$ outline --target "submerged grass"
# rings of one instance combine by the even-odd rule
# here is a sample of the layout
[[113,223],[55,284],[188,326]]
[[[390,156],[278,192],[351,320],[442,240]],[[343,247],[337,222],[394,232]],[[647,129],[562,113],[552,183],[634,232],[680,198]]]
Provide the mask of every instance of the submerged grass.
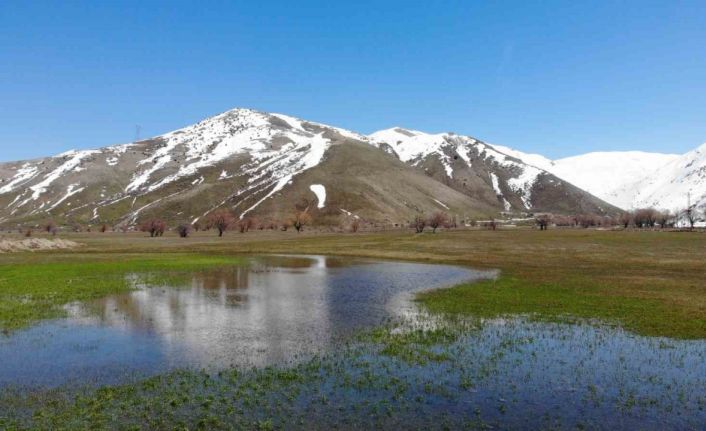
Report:
[[184,254],[168,254],[164,255],[148,254],[98,255],[76,254],[54,258],[49,254],[26,255],[22,260],[0,265],[0,330],[7,332],[24,327],[41,319],[61,317],[66,314],[62,306],[73,301],[84,301],[135,288],[125,274],[136,273],[149,277],[151,282],[162,281],[171,281],[179,274],[214,266],[240,264],[241,260],[233,257],[214,255]]
[[[667,351],[657,347],[658,341],[643,338],[639,350],[654,367],[645,368],[635,361],[623,360],[625,338],[618,344],[606,343],[607,332],[594,332],[586,324],[568,334],[564,325],[510,321],[503,324],[465,325],[462,319],[451,319],[446,326],[426,329],[392,325],[373,330],[327,354],[285,366],[245,369],[232,368],[214,372],[182,370],[119,386],[79,390],[78,394],[52,390],[28,395],[0,394],[0,429],[16,430],[35,429],[123,429],[391,429],[639,429],[648,424],[667,429],[698,429],[706,418],[703,367],[704,348],[694,345]],[[600,368],[588,370],[586,364],[598,359]],[[581,415],[576,414],[576,405],[582,405]]]

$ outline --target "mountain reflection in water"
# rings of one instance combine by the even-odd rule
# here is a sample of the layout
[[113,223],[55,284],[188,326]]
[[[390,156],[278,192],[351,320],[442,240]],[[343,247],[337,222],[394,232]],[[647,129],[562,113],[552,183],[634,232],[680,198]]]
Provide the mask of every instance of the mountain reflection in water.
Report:
[[344,259],[319,256],[263,256],[249,259],[247,264],[186,274],[176,274],[167,281],[154,282],[149,275],[128,274],[138,290],[70,306],[70,318],[40,324],[0,341],[0,356],[8,359],[0,365],[0,383],[53,385],[69,381],[109,383],[119,382],[127,374],[148,375],[180,367],[215,368],[230,366],[261,366],[284,363],[305,356],[324,352],[336,342],[360,329],[374,326],[400,314],[414,312],[415,306],[409,301],[412,292],[490,277],[493,273],[451,266]]

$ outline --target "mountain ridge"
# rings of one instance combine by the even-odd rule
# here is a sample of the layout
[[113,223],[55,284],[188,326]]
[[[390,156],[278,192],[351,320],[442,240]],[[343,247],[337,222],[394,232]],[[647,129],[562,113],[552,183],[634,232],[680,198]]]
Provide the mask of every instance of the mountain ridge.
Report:
[[[306,208],[331,225],[350,215],[397,225],[407,222],[414,212],[448,211],[460,217],[491,217],[500,212],[525,213],[534,211],[615,213],[617,209],[548,172],[525,163],[477,139],[452,133],[431,135],[399,128],[397,133],[418,141],[416,146],[399,146],[395,140],[378,136],[367,136],[351,131],[286,115],[236,108],[205,119],[195,124],[142,141],[88,150],[70,151],[51,157],[0,164],[0,224],[32,222],[52,217],[67,223],[107,223],[133,225],[146,217],[165,215],[173,220],[198,221],[219,207],[228,207],[240,216],[282,218],[295,207]],[[315,198],[312,185],[327,196],[323,209],[311,205]],[[386,184],[374,181],[379,176]]]

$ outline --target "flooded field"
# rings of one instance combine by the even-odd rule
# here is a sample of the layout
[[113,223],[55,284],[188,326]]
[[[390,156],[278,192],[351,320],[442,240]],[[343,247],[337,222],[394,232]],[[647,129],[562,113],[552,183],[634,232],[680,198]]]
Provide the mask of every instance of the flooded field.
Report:
[[492,277],[495,273],[450,266],[328,258],[319,256],[305,257],[270,257],[255,257],[245,264],[201,272],[150,285],[148,276],[128,274],[137,290],[103,298],[97,301],[69,305],[71,318],[46,322],[0,339],[0,386],[53,386],[63,384],[114,384],[136,376],[150,375],[178,368],[217,369],[232,366],[246,367],[285,364],[300,356],[325,353],[337,342],[357,331],[379,325],[392,318],[416,309],[410,301],[412,293],[419,290],[449,286],[463,282]]
[[[154,282],[148,276],[131,274],[137,290],[70,306],[70,318],[42,323],[0,339],[0,426],[19,426],[89,428],[121,418],[120,426],[163,429],[197,425],[215,429],[244,428],[376,428],[625,429],[702,429],[706,421],[706,342],[639,336],[615,326],[579,321],[572,323],[538,322],[526,316],[488,319],[442,317],[425,313],[413,301],[413,292],[494,277],[496,273],[452,266],[365,260],[346,260],[317,256],[254,258],[244,265],[203,271]],[[66,397],[66,393],[82,394],[77,398]]]

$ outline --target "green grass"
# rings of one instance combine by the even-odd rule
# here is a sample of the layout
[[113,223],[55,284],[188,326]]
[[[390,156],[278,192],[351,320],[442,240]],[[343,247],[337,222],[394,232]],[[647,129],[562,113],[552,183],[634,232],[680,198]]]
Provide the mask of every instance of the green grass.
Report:
[[526,314],[538,320],[570,322],[576,319],[598,319],[605,323],[619,324],[625,328],[636,332],[680,338],[702,338],[706,332],[705,319],[684,319],[682,313],[657,300],[604,294],[592,287],[585,288],[581,286],[583,280],[576,280],[560,284],[534,283],[510,276],[502,276],[496,281],[488,281],[421,293],[417,297],[418,302],[434,313],[440,313],[481,317],[493,317]]
[[132,284],[124,277],[128,273],[141,273],[154,278],[174,277],[186,272],[214,266],[238,264],[240,261],[236,258],[216,255],[172,254],[161,256],[154,254],[91,255],[79,254],[51,259],[52,255],[43,253],[35,255],[25,255],[20,262],[0,264],[0,329],[6,332],[26,326],[40,319],[61,317],[65,315],[63,305],[76,301],[84,301],[132,289]]

